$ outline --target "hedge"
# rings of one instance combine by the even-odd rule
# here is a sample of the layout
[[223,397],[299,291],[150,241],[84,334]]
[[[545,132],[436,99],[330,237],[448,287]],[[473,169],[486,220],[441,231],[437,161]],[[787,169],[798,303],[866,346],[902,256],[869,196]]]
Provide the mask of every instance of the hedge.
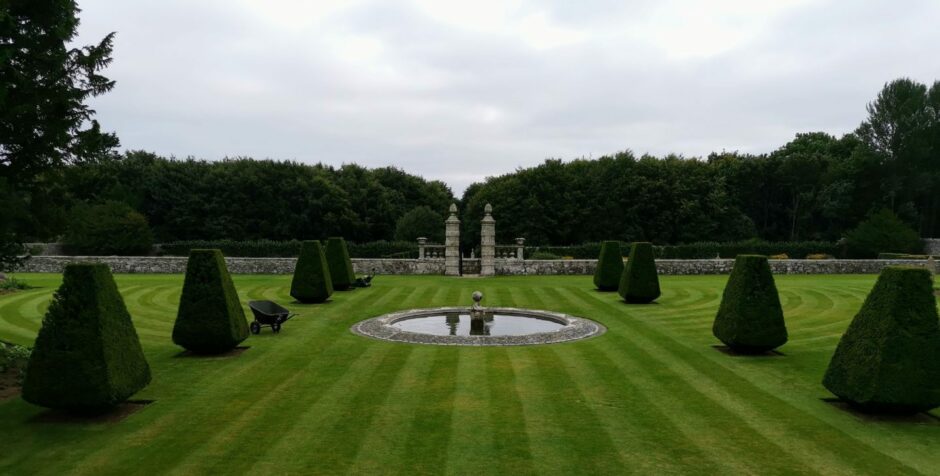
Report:
[[723,293],[722,300],[713,325],[713,335],[730,348],[740,353],[761,353],[769,351],[786,343],[788,335],[777,289],[766,257],[757,255],[741,255],[737,258]]
[[648,243],[632,243],[630,250],[630,257],[624,267],[618,290],[621,297],[628,303],[641,304],[647,304],[656,300],[661,294],[657,270],[653,255],[652,245]]
[[940,257],[928,255],[913,254],[893,253],[879,253],[878,259],[891,260],[893,259],[898,260],[926,260],[932,257],[935,259],[940,259]]
[[248,337],[248,325],[235,288],[226,267],[222,253],[218,250],[193,250],[189,257],[177,316],[172,335],[173,342],[192,352],[207,354],[223,353],[233,349]]
[[840,398],[864,410],[897,413],[916,413],[940,406],[940,326],[930,271],[922,268],[906,267],[887,267],[881,273],[875,285],[842,337],[831,360],[823,381],[825,387]]
[[325,302],[333,294],[333,286],[330,271],[321,243],[317,241],[305,241],[296,265],[291,285],[290,295],[302,303],[316,303]]
[[65,252],[75,255],[94,255],[109,256],[113,255],[130,256],[149,255],[153,246],[153,237],[146,217],[123,202],[108,201],[91,205],[79,204],[70,211],[67,231],[62,240]]
[[351,285],[355,280],[355,275],[345,241],[342,237],[332,237],[328,239],[325,252],[330,272],[331,279],[334,290],[346,290],[351,289]]
[[[654,256],[659,259],[695,259],[734,258],[740,254],[785,255],[793,259],[804,259],[811,255],[830,255],[838,258],[844,255],[841,247],[835,243],[818,241],[788,242],[767,242],[756,240],[723,243],[719,242],[706,242],[659,246],[653,246]],[[600,253],[602,243],[586,243],[581,245],[567,246],[542,246],[526,248],[526,256],[529,260],[534,253],[541,252],[578,259],[595,259]],[[623,250],[629,249],[629,243],[619,242]]]
[[[220,249],[226,257],[295,257],[299,256],[303,241],[298,240],[282,241],[267,240],[245,241],[221,240],[198,240],[194,241],[178,241],[160,245],[159,254],[166,256],[188,256],[191,249]],[[358,243],[347,242],[347,249],[350,256],[354,258],[418,258],[418,244],[411,242],[399,242],[377,241],[375,242]]]
[[602,246],[594,276],[593,281],[596,288],[601,291],[617,291],[623,272],[624,267],[620,244],[616,241],[605,241]]
[[122,402],[149,384],[151,380],[151,372],[144,355],[133,323],[108,267],[103,264],[70,264],[65,267],[62,284],[56,292],[45,316],[28,361],[22,390],[23,400],[46,407],[85,413],[98,413]]

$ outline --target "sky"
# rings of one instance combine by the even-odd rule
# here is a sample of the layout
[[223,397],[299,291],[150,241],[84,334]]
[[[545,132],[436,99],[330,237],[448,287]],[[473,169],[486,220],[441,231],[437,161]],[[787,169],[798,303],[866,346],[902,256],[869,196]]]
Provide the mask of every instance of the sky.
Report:
[[628,149],[636,154],[704,156],[713,151],[771,152],[801,132],[822,131],[837,135],[853,131],[866,116],[865,108],[887,81],[906,76],[928,84],[940,78],[937,47],[940,43],[940,1],[710,0],[591,0],[573,1],[479,0],[456,2],[437,0],[384,1],[240,0],[79,0],[81,24],[78,43],[93,43],[115,30],[114,62],[104,74],[118,83],[113,91],[91,102],[104,129],[118,132],[124,150],[148,150],[161,155],[215,160],[236,156],[340,165],[391,166],[447,183],[458,196],[471,183],[541,163],[546,159],[596,158]]

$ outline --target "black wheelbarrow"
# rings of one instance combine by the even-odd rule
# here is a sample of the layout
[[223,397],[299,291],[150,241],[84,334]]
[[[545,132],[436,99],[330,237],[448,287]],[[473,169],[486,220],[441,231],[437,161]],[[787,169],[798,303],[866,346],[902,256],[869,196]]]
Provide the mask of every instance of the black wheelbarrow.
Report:
[[271,327],[273,333],[279,333],[281,325],[296,315],[291,313],[289,310],[271,301],[264,301],[249,301],[249,306],[254,316],[254,321],[250,323],[250,329],[253,334],[259,334],[263,326]]

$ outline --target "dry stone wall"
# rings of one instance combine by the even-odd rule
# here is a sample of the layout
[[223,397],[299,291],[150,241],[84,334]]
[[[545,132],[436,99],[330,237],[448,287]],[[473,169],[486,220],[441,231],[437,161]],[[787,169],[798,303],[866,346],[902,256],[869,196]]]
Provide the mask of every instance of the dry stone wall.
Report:
[[936,238],[929,239],[924,239],[924,253],[930,255],[940,255],[940,239]]
[[[77,262],[96,262],[108,264],[114,273],[184,273],[187,257],[85,257],[63,256],[36,256],[28,260],[24,268],[18,271],[44,273],[61,273],[66,264]],[[877,274],[887,265],[929,266],[927,260],[771,260],[770,264],[774,274]],[[594,273],[597,260],[537,260],[495,259],[495,271],[497,275],[590,275]],[[441,275],[445,274],[445,259],[356,259],[352,261],[355,272],[361,275],[373,272],[382,275],[414,274]],[[656,261],[659,272],[664,275],[684,275],[729,274],[735,262],[731,259],[693,260],[672,260],[662,259]],[[236,274],[292,274],[296,258],[233,258],[225,258],[229,271]]]

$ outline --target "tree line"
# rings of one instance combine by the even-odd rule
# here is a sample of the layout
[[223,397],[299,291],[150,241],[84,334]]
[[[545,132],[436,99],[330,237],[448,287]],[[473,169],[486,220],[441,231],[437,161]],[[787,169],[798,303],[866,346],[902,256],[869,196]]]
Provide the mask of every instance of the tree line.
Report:
[[[0,6],[0,172],[0,268],[15,262],[24,242],[52,240],[79,228],[88,236],[115,236],[94,226],[105,220],[114,228],[145,225],[156,241],[197,240],[290,240],[341,235],[354,242],[413,238],[416,233],[431,234],[455,198],[448,186],[389,167],[370,169],[355,165],[329,166],[239,158],[217,162],[167,159],[148,152],[115,153],[120,144],[115,134],[103,131],[87,101],[112,89],[116,83],[101,74],[111,61],[114,33],[91,45],[75,46],[79,11],[74,0],[10,1]],[[628,151],[595,160],[551,161],[471,185],[459,200],[465,247],[479,243],[479,223],[486,202],[494,204],[500,243],[522,235],[533,245],[563,245],[611,239],[651,241],[660,244],[759,239],[774,241],[839,240],[871,215],[881,223],[904,222],[923,237],[938,236],[940,202],[940,81],[928,86],[907,78],[889,82],[868,106],[868,115],[855,131],[838,138],[821,132],[803,134],[769,154],[713,153],[704,160],[679,157],[635,156]],[[126,233],[129,240],[141,233]]]
[[[369,169],[356,165],[346,165],[336,168],[322,164],[310,165],[294,162],[262,161],[240,158],[213,162],[192,159],[173,160],[140,151],[127,153],[121,159],[64,168],[61,181],[66,202],[76,203],[110,201],[127,203],[147,218],[156,241],[167,242],[182,240],[273,240],[318,239],[330,236],[343,236],[352,241],[363,242],[392,239],[399,218],[417,207],[445,210],[454,199],[451,190],[440,181],[429,181],[392,167]],[[67,218],[62,224],[63,232],[69,225]]]
[[732,152],[712,153],[703,161],[671,155],[660,159],[647,155],[637,157],[628,151],[594,160],[546,160],[542,165],[495,177],[469,187],[462,199],[465,245],[478,242],[479,221],[486,203],[494,204],[498,239],[501,243],[523,235],[533,244],[563,245],[610,239],[671,244],[705,241],[733,241],[755,238],[771,241],[839,240],[868,216],[884,209],[894,213],[924,237],[939,236],[940,221],[940,81],[930,87],[909,79],[901,79],[888,83],[868,107],[868,116],[854,132],[837,137],[821,132],[803,133],[771,153],[755,155]]

